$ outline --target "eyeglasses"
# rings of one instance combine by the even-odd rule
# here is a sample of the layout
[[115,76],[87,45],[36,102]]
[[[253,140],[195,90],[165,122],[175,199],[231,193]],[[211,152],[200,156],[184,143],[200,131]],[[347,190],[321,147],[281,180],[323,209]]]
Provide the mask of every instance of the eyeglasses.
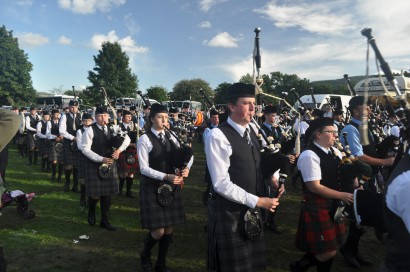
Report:
[[324,133],[331,133],[335,135],[339,134],[338,133],[338,131],[334,131],[328,130],[326,131],[321,131]]

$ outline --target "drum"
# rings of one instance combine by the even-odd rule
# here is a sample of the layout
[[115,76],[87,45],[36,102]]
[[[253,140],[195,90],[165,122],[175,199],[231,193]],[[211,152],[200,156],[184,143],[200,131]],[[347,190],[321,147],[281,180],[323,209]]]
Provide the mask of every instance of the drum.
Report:
[[196,119],[193,125],[197,127],[201,126],[203,124],[204,120],[204,116],[203,112],[199,111],[197,112],[196,113]]

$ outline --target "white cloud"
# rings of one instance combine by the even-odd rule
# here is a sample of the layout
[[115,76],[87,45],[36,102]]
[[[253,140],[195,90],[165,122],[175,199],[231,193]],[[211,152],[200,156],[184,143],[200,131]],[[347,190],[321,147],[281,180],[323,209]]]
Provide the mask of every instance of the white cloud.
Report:
[[121,39],[117,36],[114,30],[111,30],[107,35],[101,34],[97,34],[92,37],[91,40],[92,47],[99,50],[100,49],[103,42],[113,42],[111,43],[117,42],[119,43],[124,51],[128,53],[145,53],[149,51],[149,47],[138,46],[135,41],[130,37],[132,36],[127,36]]
[[131,17],[133,17],[132,13],[130,13],[124,16],[125,26],[128,30],[131,35],[134,35],[140,32],[140,28],[136,21]]
[[68,38],[63,35],[64,36],[62,36],[58,39],[58,43],[63,45],[67,45],[71,44],[72,40]]
[[17,35],[19,43],[22,47],[35,47],[44,45],[49,43],[49,38],[41,35],[40,34],[30,33],[22,33]]
[[220,3],[226,2],[228,0],[200,0],[199,2],[199,6],[202,11],[207,12],[214,6]]
[[58,4],[60,8],[72,11],[72,12],[82,14],[91,14],[96,12],[97,11],[106,12],[110,11],[113,7],[118,6],[124,5],[126,2],[126,0],[58,0]]
[[262,14],[266,16],[273,21],[275,26],[279,28],[299,28],[309,32],[324,35],[341,35],[346,31],[356,29],[357,27],[354,22],[350,13],[347,13],[342,6],[337,3],[332,2],[316,3],[302,3],[298,2],[293,5],[277,5],[275,0],[258,9],[255,9],[255,12]]
[[225,32],[223,32],[218,34],[209,41],[206,40],[202,43],[204,44],[211,47],[217,47],[234,48],[238,47],[237,41],[240,39],[232,37],[229,33]]
[[199,27],[202,28],[211,28],[211,23],[208,21],[203,21],[199,23]]

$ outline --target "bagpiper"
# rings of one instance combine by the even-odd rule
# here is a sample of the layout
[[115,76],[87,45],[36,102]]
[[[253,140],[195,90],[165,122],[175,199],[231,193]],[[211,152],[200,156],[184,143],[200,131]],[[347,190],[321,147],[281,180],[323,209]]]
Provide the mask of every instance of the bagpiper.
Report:
[[52,171],[50,180],[54,182],[56,178],[57,166],[58,164],[58,172],[57,181],[59,182],[63,181],[61,179],[64,165],[63,164],[63,136],[60,135],[59,129],[60,117],[60,111],[54,108],[51,112],[51,120],[47,124],[46,134],[48,140],[48,146],[49,154],[48,159],[51,164],[51,169]]
[[33,163],[33,155],[34,157],[34,164],[37,164],[38,154],[38,148],[37,141],[36,137],[37,131],[36,127],[38,122],[42,119],[40,115],[39,116],[35,107],[30,107],[30,114],[25,118],[25,122],[27,134],[27,140],[28,156],[29,162],[28,160],[28,165],[32,165]]
[[50,164],[48,158],[49,153],[48,150],[48,142],[46,136],[47,125],[50,120],[50,112],[46,110],[45,109],[42,113],[42,120],[38,122],[36,127],[38,143],[39,155],[41,158],[42,162],[41,166],[41,170],[44,172],[49,172],[50,170]]

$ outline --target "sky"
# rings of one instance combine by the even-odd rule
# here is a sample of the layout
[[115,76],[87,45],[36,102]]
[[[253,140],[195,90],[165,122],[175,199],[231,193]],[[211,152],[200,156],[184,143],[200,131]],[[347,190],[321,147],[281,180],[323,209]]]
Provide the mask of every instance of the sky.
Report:
[[288,74],[296,74],[311,81],[343,78],[344,73],[350,76],[364,75],[368,64],[370,74],[378,72],[373,51],[370,47],[370,60],[366,62],[367,38],[360,33],[363,28],[372,28],[372,33],[381,52],[393,71],[410,70],[410,1],[400,0],[323,0],[131,0],[0,0],[0,23],[13,32],[13,36],[18,38],[20,48],[24,50],[33,66],[32,77],[34,88],[40,92],[49,92],[54,89],[68,90],[75,86],[76,90],[81,90],[90,85],[87,73],[95,67],[94,56],[98,55],[103,41],[118,42],[129,57],[131,71],[138,76],[140,90],[144,92],[150,87],[161,86],[170,92],[177,82],[186,79],[203,79],[213,88],[224,82],[235,83],[244,75],[254,73],[253,54],[256,27],[260,27],[261,75],[276,71]]

